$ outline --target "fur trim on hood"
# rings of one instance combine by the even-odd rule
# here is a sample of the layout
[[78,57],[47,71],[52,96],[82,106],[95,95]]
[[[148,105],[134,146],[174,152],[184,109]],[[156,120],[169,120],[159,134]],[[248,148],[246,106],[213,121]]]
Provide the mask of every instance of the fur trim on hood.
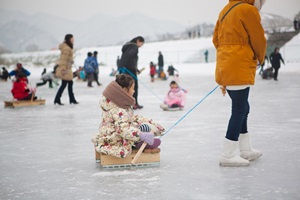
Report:
[[[259,12],[264,4],[265,4],[266,0],[241,0],[241,1],[249,4],[255,6],[258,10]],[[235,1],[237,0],[229,0],[230,2]]]
[[254,5],[258,10],[259,11],[260,11],[262,7],[266,1],[267,0],[256,0],[254,1]]
[[135,99],[122,89],[122,88],[116,81],[112,81],[105,89],[102,94],[109,100],[111,101],[119,107],[124,109],[128,109],[129,108],[135,104]]

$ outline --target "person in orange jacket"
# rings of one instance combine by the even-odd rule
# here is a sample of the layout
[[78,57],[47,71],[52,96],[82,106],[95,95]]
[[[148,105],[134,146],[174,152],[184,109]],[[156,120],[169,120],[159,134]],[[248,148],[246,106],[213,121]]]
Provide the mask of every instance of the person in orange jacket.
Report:
[[[232,111],[227,130],[223,146],[223,152],[221,156],[219,164],[222,166],[245,166],[249,165],[249,161],[253,160],[261,156],[261,152],[252,148],[247,127],[247,119],[250,107],[248,100],[250,86],[254,85],[256,70],[257,66],[264,62],[266,47],[266,42],[259,12],[266,0],[229,0],[229,2],[221,11],[215,27],[213,38],[213,42],[217,52],[217,58],[215,74],[215,80],[220,85],[224,96],[228,92],[232,102]],[[238,148],[240,151],[240,156],[235,153]]]

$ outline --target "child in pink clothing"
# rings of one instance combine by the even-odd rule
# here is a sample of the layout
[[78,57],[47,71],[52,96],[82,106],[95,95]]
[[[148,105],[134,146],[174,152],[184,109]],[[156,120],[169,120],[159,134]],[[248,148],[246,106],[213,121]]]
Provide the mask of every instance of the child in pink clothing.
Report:
[[160,106],[164,109],[171,108],[184,108],[186,100],[185,95],[186,92],[181,88],[178,85],[175,81],[171,81],[170,85],[170,89],[167,95],[164,100],[164,104]]

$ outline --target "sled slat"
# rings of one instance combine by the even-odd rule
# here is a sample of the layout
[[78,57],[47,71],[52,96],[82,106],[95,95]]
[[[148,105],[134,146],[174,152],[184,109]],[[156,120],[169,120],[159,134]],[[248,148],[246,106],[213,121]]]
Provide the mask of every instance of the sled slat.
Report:
[[35,101],[27,100],[22,101],[24,100],[20,101],[4,101],[4,106],[5,108],[12,107],[12,108],[23,107],[32,106],[45,105],[46,100],[33,100]]
[[[117,166],[124,165],[131,165],[132,160],[133,160],[136,155],[138,151],[137,150],[133,150],[131,154],[124,158],[118,158],[114,156],[107,155],[102,153],[100,154],[99,152],[95,151],[95,154],[96,162],[100,162],[100,163],[103,167],[108,166],[119,165]],[[145,163],[159,163],[160,161],[160,152],[156,153],[147,153],[143,152],[139,157],[136,163],[138,164]]]

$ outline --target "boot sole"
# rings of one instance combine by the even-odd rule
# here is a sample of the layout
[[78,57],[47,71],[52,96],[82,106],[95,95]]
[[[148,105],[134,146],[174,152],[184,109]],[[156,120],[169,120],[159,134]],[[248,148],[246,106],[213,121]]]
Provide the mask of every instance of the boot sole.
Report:
[[247,156],[243,157],[241,154],[240,158],[241,156],[244,160],[245,159],[249,161],[253,161],[261,157],[262,155],[263,154],[259,155],[258,157],[252,158],[248,158]]
[[220,163],[218,164],[222,167],[245,167],[250,165],[250,163],[237,163],[239,164],[235,163]]

